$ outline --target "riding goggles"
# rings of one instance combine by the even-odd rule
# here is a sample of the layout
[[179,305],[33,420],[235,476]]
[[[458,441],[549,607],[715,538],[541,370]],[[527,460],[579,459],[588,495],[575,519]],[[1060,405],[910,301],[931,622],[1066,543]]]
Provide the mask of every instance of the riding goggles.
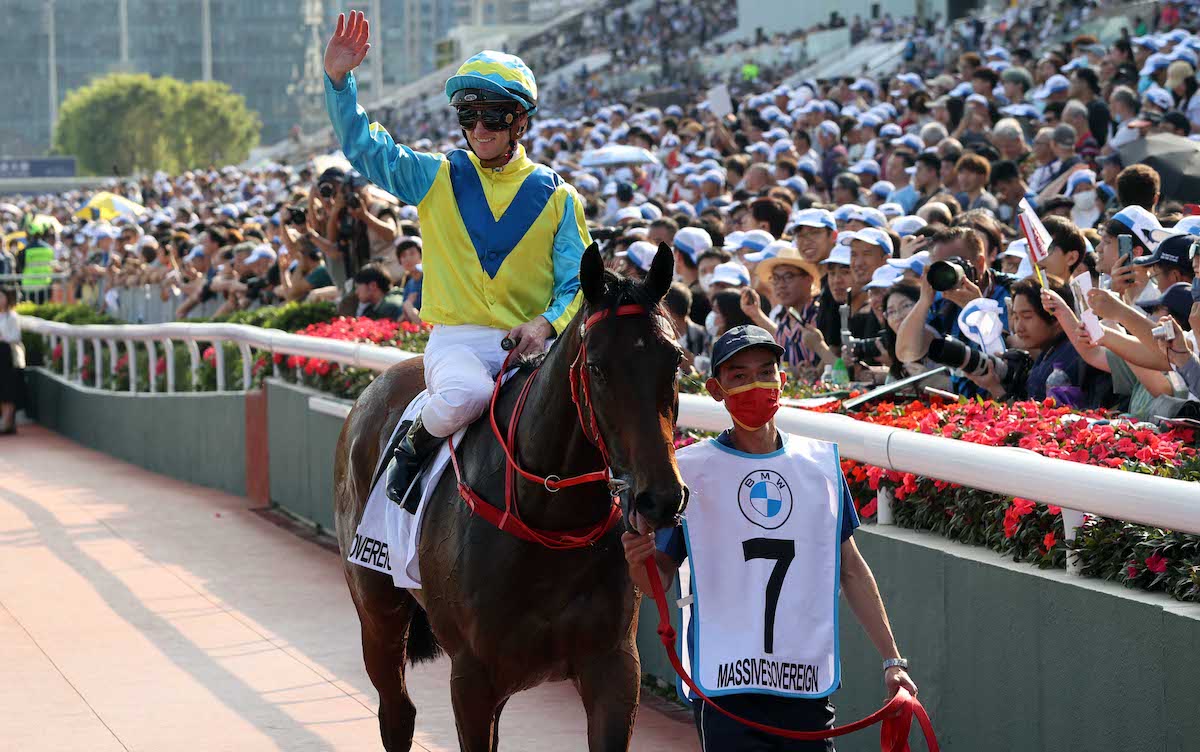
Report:
[[509,130],[517,118],[512,108],[496,107],[487,108],[469,107],[462,107],[457,110],[459,126],[466,130],[470,130],[474,128],[477,122],[481,122],[487,130],[497,132]]

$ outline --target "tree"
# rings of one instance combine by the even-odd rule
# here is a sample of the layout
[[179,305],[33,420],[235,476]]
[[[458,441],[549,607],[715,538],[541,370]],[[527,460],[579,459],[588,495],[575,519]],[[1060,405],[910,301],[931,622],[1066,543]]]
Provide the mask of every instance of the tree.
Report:
[[215,82],[186,83],[170,77],[153,78],[145,74],[109,74],[69,93],[62,104],[51,153],[74,155],[83,174],[129,174],[136,171],[163,170],[173,174],[187,169],[242,162],[257,143],[261,124],[257,115],[247,108],[243,97],[232,92],[226,84]]

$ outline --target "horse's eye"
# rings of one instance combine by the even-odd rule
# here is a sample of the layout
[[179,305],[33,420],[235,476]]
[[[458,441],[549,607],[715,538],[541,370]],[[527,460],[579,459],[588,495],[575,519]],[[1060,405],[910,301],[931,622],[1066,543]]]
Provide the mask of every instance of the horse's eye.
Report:
[[598,364],[592,363],[588,363],[587,367],[591,377],[600,381],[605,380],[605,374],[602,368]]

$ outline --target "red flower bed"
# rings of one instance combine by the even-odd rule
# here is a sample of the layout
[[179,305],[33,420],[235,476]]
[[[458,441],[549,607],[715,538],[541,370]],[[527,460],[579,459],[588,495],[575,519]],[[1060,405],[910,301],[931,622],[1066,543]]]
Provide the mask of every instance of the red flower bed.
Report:
[[[432,325],[418,325],[408,322],[350,317],[340,317],[331,321],[312,324],[296,332],[297,334],[349,342],[356,342],[400,349],[411,352],[423,352]],[[272,360],[285,378],[324,390],[341,397],[355,399],[374,377],[374,373],[366,369],[345,368],[324,359],[276,353]],[[255,376],[266,376],[266,360],[264,356],[254,365]]]

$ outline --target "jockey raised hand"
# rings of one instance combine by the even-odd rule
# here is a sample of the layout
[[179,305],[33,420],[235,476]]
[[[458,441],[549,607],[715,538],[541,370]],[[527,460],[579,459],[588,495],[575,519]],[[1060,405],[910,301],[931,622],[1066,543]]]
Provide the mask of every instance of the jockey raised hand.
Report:
[[485,50],[466,61],[444,87],[470,150],[455,150],[445,154],[421,153],[397,144],[379,124],[370,122],[357,100],[353,72],[369,51],[369,25],[361,12],[352,12],[348,20],[341,14],[325,54],[326,106],[343,151],[353,167],[374,183],[417,208],[423,235],[424,281],[422,319],[435,325],[425,353],[425,378],[431,397],[399,447],[412,460],[420,460],[442,439],[481,416],[506,355],[500,344],[505,336],[515,341],[517,354],[536,354],[568,323],[578,309],[578,270],[584,248],[590,243],[582,203],[574,189],[551,170],[528,159],[520,140],[538,106],[535,76],[517,56]]

